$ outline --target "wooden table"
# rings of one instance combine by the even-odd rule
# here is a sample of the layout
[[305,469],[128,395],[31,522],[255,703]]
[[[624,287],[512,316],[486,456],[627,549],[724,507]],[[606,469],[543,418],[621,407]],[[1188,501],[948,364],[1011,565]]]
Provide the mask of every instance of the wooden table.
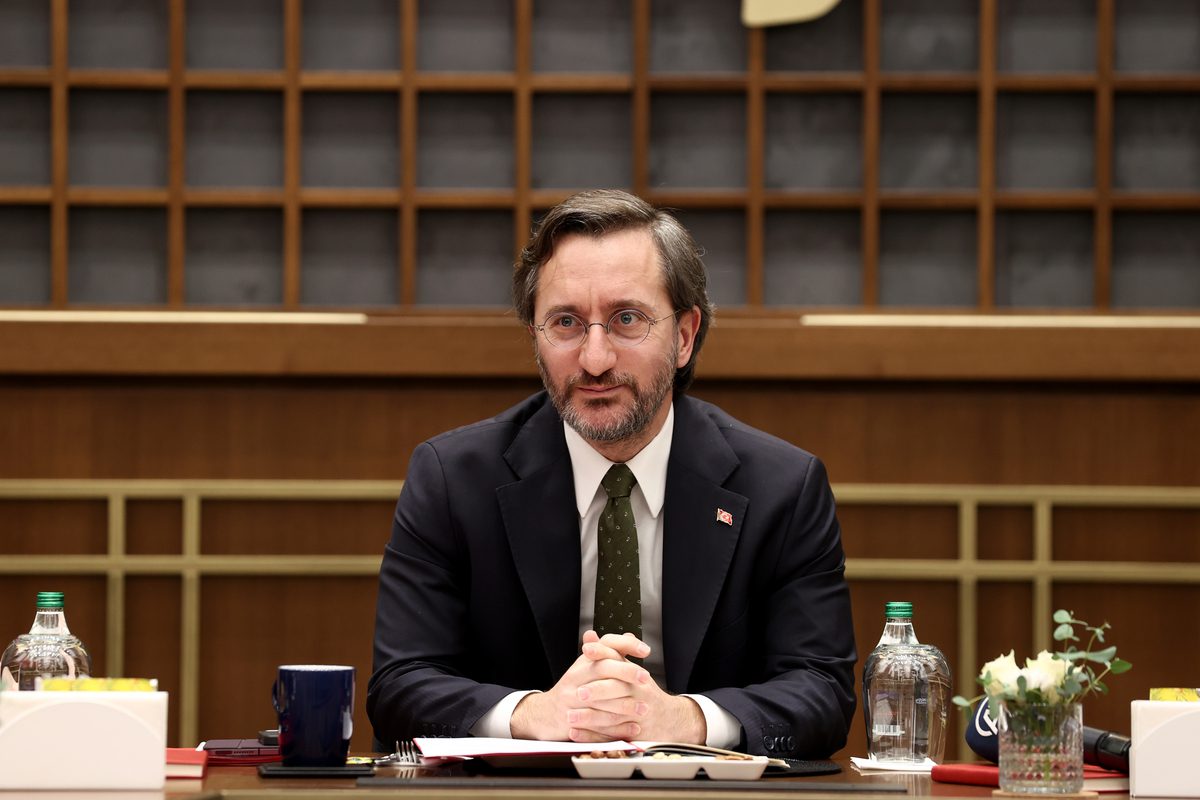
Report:
[[[97,793],[79,792],[37,792],[37,800],[232,800],[261,800],[296,797],[306,800],[397,797],[406,800],[446,800],[485,797],[591,800],[615,797],[631,800],[779,800],[786,798],[793,800],[898,800],[905,797],[992,798],[991,788],[933,782],[927,775],[861,775],[845,760],[841,774],[806,777],[772,777],[748,783],[746,789],[703,789],[704,779],[692,780],[686,788],[658,787],[656,781],[637,780],[638,788],[629,788],[633,781],[613,780],[598,788],[572,787],[568,772],[552,778],[535,778],[546,785],[531,788],[524,784],[505,787],[502,781],[521,781],[529,778],[499,774],[469,776],[458,767],[412,770],[408,773],[422,780],[395,788],[358,788],[354,779],[262,779],[253,767],[210,767],[204,781],[169,780],[164,792]],[[867,788],[861,792],[836,791],[835,785],[859,784]],[[1101,800],[1128,800],[1128,794],[1104,794]],[[887,790],[898,785],[906,788],[904,794]],[[0,800],[21,794],[0,792]]]
[[[602,788],[573,788],[561,785],[571,779],[565,771],[559,780],[535,779],[550,785],[530,789],[526,784],[505,788],[503,781],[521,781],[520,777],[497,774],[470,776],[455,768],[426,769],[415,772],[417,778],[429,778],[408,786],[396,788],[358,788],[353,780],[305,779],[261,779],[252,768],[211,768],[200,792],[182,797],[232,800],[300,796],[308,800],[369,795],[377,797],[394,796],[411,800],[480,797],[606,798],[619,795],[632,800],[663,800],[679,798],[690,800],[726,800],[733,798],[824,800],[855,800],[866,797],[877,800],[910,796],[964,798],[991,798],[991,788],[935,783],[926,775],[891,775],[865,776],[857,773],[846,760],[841,774],[807,777],[772,777],[753,782],[755,789],[700,789],[705,780],[691,781],[688,788],[651,788],[656,782],[637,779],[638,788],[628,788],[631,781],[619,780],[607,781]],[[878,786],[883,791],[854,793],[832,790],[831,785],[861,784]],[[887,790],[898,785],[905,787],[905,795]],[[1108,795],[1105,800],[1124,800],[1124,795]],[[478,783],[478,787],[458,785],[470,782]],[[440,786],[435,783],[439,778],[447,782]]]

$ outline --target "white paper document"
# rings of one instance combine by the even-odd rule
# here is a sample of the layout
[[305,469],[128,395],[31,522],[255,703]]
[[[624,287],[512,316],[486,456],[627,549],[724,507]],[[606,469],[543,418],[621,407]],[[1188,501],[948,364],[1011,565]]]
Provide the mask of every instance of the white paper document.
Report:
[[615,750],[633,752],[639,749],[627,741],[616,741],[597,743],[586,743],[479,737],[445,738],[430,738],[418,737],[413,740],[423,756],[427,758],[462,758],[501,755],[537,755],[556,754],[573,755],[590,753],[597,750],[610,751]]
[[929,773],[937,763],[928,758],[921,762],[882,761],[873,758],[851,757],[851,761],[860,772],[893,772],[916,773]]

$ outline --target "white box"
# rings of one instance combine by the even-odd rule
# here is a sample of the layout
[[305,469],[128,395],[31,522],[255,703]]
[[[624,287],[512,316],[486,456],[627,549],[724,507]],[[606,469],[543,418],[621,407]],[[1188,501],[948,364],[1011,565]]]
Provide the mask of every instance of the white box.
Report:
[[1200,772],[1194,762],[1200,749],[1200,702],[1138,701],[1131,702],[1130,795],[1138,797],[1200,797]]
[[167,692],[72,692],[0,691],[0,789],[160,789],[164,788],[167,708]]

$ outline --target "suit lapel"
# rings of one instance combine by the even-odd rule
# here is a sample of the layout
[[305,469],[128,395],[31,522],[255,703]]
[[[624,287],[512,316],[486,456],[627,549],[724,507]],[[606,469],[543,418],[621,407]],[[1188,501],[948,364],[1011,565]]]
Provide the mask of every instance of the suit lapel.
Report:
[[504,456],[520,480],[500,487],[496,491],[514,562],[538,628],[552,676],[562,675],[578,655],[578,633],[581,554],[571,466],[560,419],[548,401],[525,425]]
[[[663,544],[662,623],[668,691],[686,692],[696,658],[713,613],[735,551],[749,499],[721,486],[740,462],[716,426],[686,395],[675,401],[676,420],[667,477]],[[718,510],[728,514],[727,522],[718,519]]]

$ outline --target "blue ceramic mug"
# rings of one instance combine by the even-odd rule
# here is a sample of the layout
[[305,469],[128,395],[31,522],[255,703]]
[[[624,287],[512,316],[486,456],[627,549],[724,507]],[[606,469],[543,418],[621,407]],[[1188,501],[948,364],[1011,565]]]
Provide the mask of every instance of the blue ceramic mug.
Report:
[[273,703],[278,715],[280,753],[285,766],[340,766],[345,764],[353,728],[355,669],[350,666],[322,665],[285,665],[279,667],[277,679],[273,687]]

